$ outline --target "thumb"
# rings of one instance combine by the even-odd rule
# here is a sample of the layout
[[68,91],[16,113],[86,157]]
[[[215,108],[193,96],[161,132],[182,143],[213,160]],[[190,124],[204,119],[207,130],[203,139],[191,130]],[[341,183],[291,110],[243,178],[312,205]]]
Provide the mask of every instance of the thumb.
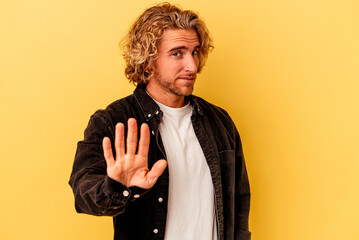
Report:
[[147,177],[149,184],[153,186],[156,182],[158,178],[159,177],[160,177],[165,169],[166,169],[167,165],[167,161],[163,159],[160,159],[162,160],[158,160],[152,167],[151,170],[147,173]]

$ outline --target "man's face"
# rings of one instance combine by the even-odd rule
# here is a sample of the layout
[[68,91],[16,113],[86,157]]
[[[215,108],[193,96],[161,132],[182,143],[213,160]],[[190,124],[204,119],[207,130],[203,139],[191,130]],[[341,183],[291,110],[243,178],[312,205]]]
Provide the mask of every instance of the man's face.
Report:
[[193,90],[199,63],[198,51],[199,47],[199,42],[197,34],[195,30],[173,29],[167,29],[164,33],[162,38],[159,43],[158,50],[158,58],[151,68],[153,72],[153,75],[149,83],[156,87],[157,92],[168,95],[174,95],[178,97],[189,96]]

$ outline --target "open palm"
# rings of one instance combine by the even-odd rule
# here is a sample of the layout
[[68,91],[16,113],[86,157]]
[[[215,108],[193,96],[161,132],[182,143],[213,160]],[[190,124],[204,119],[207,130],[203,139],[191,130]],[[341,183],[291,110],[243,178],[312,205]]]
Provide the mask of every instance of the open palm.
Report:
[[[157,161],[153,166],[151,170],[148,169],[148,155],[150,139],[150,134],[148,125],[144,123],[141,125],[140,134],[140,140],[137,139],[137,121],[133,118],[128,119],[128,131],[125,145],[124,123],[119,123],[116,125],[115,136],[115,146],[116,158],[113,155],[110,138],[106,137],[103,140],[103,150],[107,165],[107,175],[111,178],[123,184],[128,187],[135,186],[146,189],[153,187],[159,177],[163,172],[167,165],[166,160],[162,159]],[[137,143],[138,145],[138,150],[136,155]],[[127,151],[124,150],[127,146]]]

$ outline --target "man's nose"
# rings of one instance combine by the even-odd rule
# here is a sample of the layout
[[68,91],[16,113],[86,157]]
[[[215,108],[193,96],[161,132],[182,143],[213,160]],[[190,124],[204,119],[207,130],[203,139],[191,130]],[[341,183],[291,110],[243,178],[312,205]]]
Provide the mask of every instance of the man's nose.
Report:
[[197,56],[189,55],[185,58],[184,63],[184,68],[186,72],[193,73],[197,73],[198,65],[198,60]]

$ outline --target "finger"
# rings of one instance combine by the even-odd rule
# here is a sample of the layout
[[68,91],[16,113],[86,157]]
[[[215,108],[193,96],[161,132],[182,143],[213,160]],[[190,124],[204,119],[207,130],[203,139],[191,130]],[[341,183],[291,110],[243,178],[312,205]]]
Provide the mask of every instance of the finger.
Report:
[[124,139],[125,141],[124,132],[124,125],[123,123],[119,123],[116,125],[115,136],[115,145],[116,155],[116,159],[121,159],[124,157],[125,153],[125,144]]
[[167,165],[167,161],[163,159],[162,159],[160,160],[159,160],[154,164],[152,168],[147,174],[147,178],[150,185],[153,186],[156,182],[158,178],[159,177],[160,177],[165,169],[166,169]]
[[108,167],[112,166],[114,164],[114,160],[112,151],[111,142],[109,138],[108,137],[104,137],[102,144],[103,145],[103,149],[104,157],[106,161]]
[[128,125],[127,142],[127,150],[126,154],[133,155],[135,155],[137,146],[137,124],[135,119],[134,118],[130,118],[128,121]]
[[144,123],[144,124],[141,125],[140,136],[138,152],[138,155],[142,158],[147,159],[148,155],[150,140],[150,134],[148,125]]

